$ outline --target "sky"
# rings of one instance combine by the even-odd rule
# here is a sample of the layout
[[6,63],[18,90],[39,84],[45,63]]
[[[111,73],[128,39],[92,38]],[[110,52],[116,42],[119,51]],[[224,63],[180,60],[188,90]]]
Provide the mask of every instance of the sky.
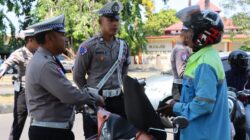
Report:
[[[163,9],[167,9],[169,8],[177,10],[177,11],[188,6],[188,0],[168,0],[167,4],[164,4],[163,0],[153,0],[154,2],[155,8],[154,13],[156,13]],[[227,11],[222,8],[221,3],[224,0],[209,0],[212,2],[216,5],[220,7],[221,7],[222,11],[221,15],[223,15],[221,16],[227,15],[229,16],[233,14],[233,12],[231,11]],[[9,12],[8,15],[8,16],[13,22],[18,32],[19,29],[19,26],[18,19],[13,12]],[[199,0],[192,0],[192,5],[197,4]]]
[[[188,6],[188,0],[168,0],[167,4],[164,4],[163,0],[153,0],[154,2],[155,7],[155,11],[153,12],[159,12],[160,10],[169,8],[174,9],[178,11]],[[228,15],[226,16],[230,16],[235,13],[234,12],[223,9],[223,8],[222,4],[223,0],[210,0],[210,2],[214,3],[214,4],[222,9],[222,11],[221,15],[223,16]],[[199,0],[192,0],[192,5],[193,5],[197,4]]]

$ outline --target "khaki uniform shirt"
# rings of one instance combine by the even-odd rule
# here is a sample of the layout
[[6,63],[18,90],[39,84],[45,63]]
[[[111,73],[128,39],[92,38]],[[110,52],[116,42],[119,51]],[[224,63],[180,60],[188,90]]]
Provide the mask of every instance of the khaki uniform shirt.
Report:
[[[120,39],[116,38],[114,40],[110,45],[105,42],[101,35],[97,35],[81,44],[77,53],[76,61],[75,62],[73,74],[73,78],[75,82],[78,86],[79,87],[89,86],[93,88],[97,86],[97,85],[110,69],[118,58],[120,46]],[[107,81],[104,85],[102,89],[115,89],[120,87],[120,82],[119,84],[118,77],[117,70],[116,70]],[[128,45],[124,42],[124,47],[121,68],[122,66],[122,75],[127,74],[128,65],[130,64],[129,52]],[[86,77],[87,74],[87,79]]]
[[188,48],[184,46],[181,44],[177,44],[175,48],[172,50],[171,59],[171,65],[173,73],[174,79],[182,79],[184,73],[185,67],[187,60],[188,59],[190,54]]
[[56,62],[53,55],[47,50],[41,47],[40,47],[34,55],[29,64],[27,68],[26,75],[26,86],[25,84],[26,92],[26,96],[27,106],[30,114],[32,118],[38,121],[57,122],[66,122],[70,121],[72,115],[74,110],[73,105],[81,105],[91,103],[93,102],[92,97],[88,94],[82,90],[82,91],[78,90],[76,87],[72,86],[72,84],[65,76],[60,66]]
[[15,64],[18,66],[18,76],[21,78],[22,82],[22,86],[26,85],[23,83],[25,82],[24,79],[26,78],[22,78],[25,74],[26,69],[27,65],[32,57],[33,56],[32,52],[31,52],[27,49],[29,48],[23,47],[21,48],[20,48],[16,50],[12,53],[11,54],[8,59],[7,58],[5,62],[3,63],[9,66],[7,67],[9,67]]

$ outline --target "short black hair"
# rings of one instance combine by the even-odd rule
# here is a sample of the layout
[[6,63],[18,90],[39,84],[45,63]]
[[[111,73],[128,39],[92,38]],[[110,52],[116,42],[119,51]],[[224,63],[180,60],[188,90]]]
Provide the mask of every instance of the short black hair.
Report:
[[35,38],[38,44],[43,45],[44,45],[45,41],[45,36],[47,32],[42,32],[37,34],[36,33]]
[[26,46],[29,40],[30,39],[34,39],[36,37],[32,36],[28,36],[24,38],[25,44]]

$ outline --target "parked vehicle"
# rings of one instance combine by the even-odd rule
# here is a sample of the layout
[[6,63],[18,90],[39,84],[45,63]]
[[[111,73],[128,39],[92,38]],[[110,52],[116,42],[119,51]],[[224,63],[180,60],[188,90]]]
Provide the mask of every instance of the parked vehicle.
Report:
[[60,61],[67,73],[68,72],[72,72],[73,67],[74,63],[74,60],[70,59],[69,59],[63,55],[58,55],[57,57]]
[[244,106],[243,106],[244,108],[243,109],[245,110],[246,122],[245,127],[246,125],[246,132],[248,137],[249,138],[245,140],[250,140],[250,90],[248,89],[244,89],[243,91],[239,91],[237,94],[237,98],[242,102]]
[[[230,119],[233,125],[233,128],[231,129],[235,130],[235,134],[234,139],[238,140],[239,139],[243,139],[245,140],[247,136],[246,127],[246,117],[245,109],[242,101],[248,98],[246,97],[245,99],[244,92],[245,91],[241,91],[237,92],[235,88],[229,87],[228,90],[228,102],[230,117]],[[242,97],[242,99],[243,100],[238,100],[241,99],[238,97]],[[241,93],[241,96],[239,96],[240,94],[238,93]]]

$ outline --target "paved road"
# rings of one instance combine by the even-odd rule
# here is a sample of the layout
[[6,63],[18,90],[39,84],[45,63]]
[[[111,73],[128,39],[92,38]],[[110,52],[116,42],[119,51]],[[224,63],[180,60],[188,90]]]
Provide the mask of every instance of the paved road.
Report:
[[[0,115],[0,140],[7,140],[8,138],[9,133],[11,126],[11,124],[13,120],[12,114],[4,114]],[[83,133],[81,116],[79,113],[77,116],[76,114],[76,119],[73,129],[75,136],[75,140],[84,140]],[[28,118],[26,122],[25,127],[24,129],[20,140],[28,140],[28,129],[29,125],[28,127],[30,120],[30,118]]]
[[9,94],[13,94],[14,93],[14,89],[12,85],[8,84],[10,85],[1,85],[0,83],[0,95]]
[[[7,140],[8,138],[9,133],[11,126],[11,124],[13,120],[12,114],[4,114],[0,115],[0,140]],[[75,135],[75,140],[84,140],[82,128],[82,118],[80,114],[77,114],[76,116],[76,120],[74,124],[73,131]],[[30,118],[27,119],[26,124],[20,140],[28,140],[28,127],[30,120]],[[171,134],[168,134],[168,139],[166,140],[173,140]]]

